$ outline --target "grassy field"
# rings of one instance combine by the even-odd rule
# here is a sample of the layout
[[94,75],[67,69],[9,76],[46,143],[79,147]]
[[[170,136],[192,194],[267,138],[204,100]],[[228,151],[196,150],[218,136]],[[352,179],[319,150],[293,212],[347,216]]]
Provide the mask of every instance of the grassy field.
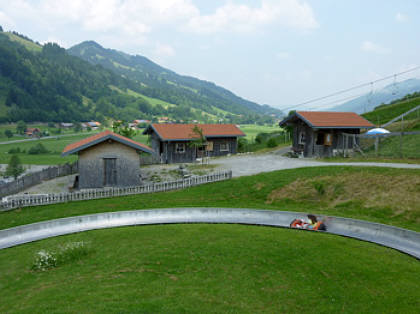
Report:
[[[420,263],[415,259],[391,249],[369,243],[327,234],[264,227],[216,224],[189,224],[128,227],[91,231],[48,239],[0,251],[0,312],[64,312],[68,313],[133,312],[149,313],[188,312],[294,313],[308,310],[327,313],[343,312],[348,313],[415,313],[420,306]],[[0,213],[0,229],[49,219],[100,212],[148,208],[199,206],[261,208],[295,211],[309,211],[314,213],[358,218],[385,223],[420,231],[420,170],[376,168],[336,167],[321,167],[287,170],[234,179],[178,191],[36,207]],[[45,271],[30,270],[39,250],[56,251],[63,245],[82,241],[90,247],[89,253]]]
[[283,130],[279,127],[274,125],[275,126],[268,126],[252,125],[243,124],[239,126],[241,127],[240,128],[246,135],[246,139],[251,141],[254,140],[258,133],[266,133],[277,132]]
[[[293,313],[310,311],[326,313],[385,313],[390,312],[415,313],[419,306],[420,294],[419,283],[420,263],[415,259],[390,249],[368,243],[326,234],[263,227],[230,225],[164,225],[121,228],[92,231],[49,239],[0,251],[0,311],[4,313],[106,313]],[[44,250],[54,250],[64,244],[82,241],[89,244],[93,250],[87,256],[43,272],[29,270],[37,251]]]
[[[81,133],[77,135],[59,138],[34,140],[25,142],[5,144],[0,145],[0,163],[4,164],[9,162],[11,155],[8,153],[10,149],[17,148],[27,151],[24,153],[19,153],[17,154],[23,164],[47,165],[62,164],[68,162],[72,162],[77,160],[77,155],[72,155],[61,158],[61,153],[65,146],[71,143],[75,142],[92,135],[93,134]],[[39,143],[43,143],[41,144],[50,151],[50,153],[33,155],[27,154],[28,150]]]
[[0,229],[51,219],[94,213],[136,209],[178,207],[220,207],[263,208],[277,210],[312,212],[318,214],[356,218],[383,223],[420,231],[420,170],[367,167],[316,167],[285,170],[245,177],[236,178],[231,180],[200,186],[184,190],[155,194],[134,195],[125,197],[75,202],[28,208],[0,213]]

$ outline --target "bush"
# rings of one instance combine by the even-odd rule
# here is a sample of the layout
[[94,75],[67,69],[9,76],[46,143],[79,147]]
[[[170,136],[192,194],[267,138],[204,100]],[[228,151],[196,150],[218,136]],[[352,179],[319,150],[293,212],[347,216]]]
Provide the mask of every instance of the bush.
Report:
[[247,139],[243,138],[239,138],[238,143],[238,152],[245,152],[247,151],[248,141]]
[[7,129],[6,128],[5,132],[4,132],[6,137],[9,138],[13,137],[13,132],[11,130]]
[[10,149],[9,149],[8,153],[11,154],[15,154],[21,153],[25,152],[21,150],[20,147],[14,147]]
[[45,154],[50,152],[47,150],[43,144],[39,143],[38,144],[32,147],[28,150],[28,154],[33,154],[31,155],[38,154]]
[[270,138],[267,142],[267,147],[272,148],[276,147],[278,144],[275,138],[273,137],[274,138]]

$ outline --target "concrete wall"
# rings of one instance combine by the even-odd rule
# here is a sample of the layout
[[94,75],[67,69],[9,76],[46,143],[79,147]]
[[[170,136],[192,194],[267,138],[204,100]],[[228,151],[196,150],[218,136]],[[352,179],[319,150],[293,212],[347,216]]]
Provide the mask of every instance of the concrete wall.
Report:
[[79,152],[79,188],[83,189],[88,188],[99,188],[104,187],[104,158],[116,158],[116,186],[135,186],[140,185],[141,181],[140,172],[140,160],[139,155],[135,149],[111,140],[112,141],[103,142]]

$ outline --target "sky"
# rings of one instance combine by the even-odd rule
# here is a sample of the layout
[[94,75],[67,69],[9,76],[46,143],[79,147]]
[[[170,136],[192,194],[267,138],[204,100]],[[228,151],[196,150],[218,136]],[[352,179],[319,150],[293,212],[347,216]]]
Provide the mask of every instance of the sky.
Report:
[[[305,0],[129,0],[0,0],[0,24],[5,31],[13,30],[25,35],[40,43],[55,42],[66,49],[85,40],[93,40],[105,47],[145,56],[153,61],[182,75],[188,75],[213,82],[246,99],[277,108],[296,108],[297,104],[412,68],[420,65],[420,43],[419,39],[420,21],[420,1],[416,0]],[[383,87],[376,85],[320,102],[298,107],[298,109],[321,109],[333,105],[344,98],[349,98]],[[420,76],[420,70],[396,77],[397,81]],[[382,84],[391,84],[393,79]]]

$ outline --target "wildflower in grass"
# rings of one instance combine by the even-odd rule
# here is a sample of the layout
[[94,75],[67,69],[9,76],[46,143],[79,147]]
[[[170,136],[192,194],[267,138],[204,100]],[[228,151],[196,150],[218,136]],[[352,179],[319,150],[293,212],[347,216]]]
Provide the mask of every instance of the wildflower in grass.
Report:
[[31,269],[39,271],[44,271],[50,268],[58,266],[57,265],[57,259],[54,253],[55,252],[49,252],[45,250],[40,250],[42,251],[37,252],[35,261],[34,262]]
[[60,245],[56,251],[50,251],[42,250],[36,253],[36,257],[31,269],[37,271],[44,271],[57,266],[77,260],[79,260],[88,255],[92,250],[89,244],[85,242],[82,241],[78,242],[72,242]]

